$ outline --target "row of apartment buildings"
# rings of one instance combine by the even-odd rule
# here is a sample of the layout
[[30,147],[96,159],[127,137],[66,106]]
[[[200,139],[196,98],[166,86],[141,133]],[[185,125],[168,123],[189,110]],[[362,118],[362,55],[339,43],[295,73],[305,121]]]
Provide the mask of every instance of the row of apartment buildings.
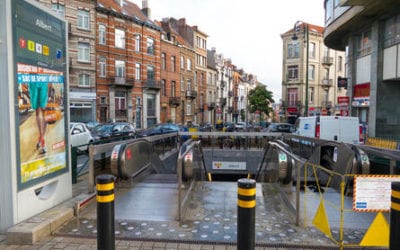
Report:
[[207,34],[195,26],[188,25],[185,19],[166,18],[159,21],[152,21],[147,1],[142,1],[142,9],[130,1],[118,0],[37,0],[42,4],[55,11],[68,21],[69,98],[70,102],[70,120],[86,122],[93,121],[105,122],[110,121],[127,121],[133,123],[136,128],[146,128],[158,122],[171,122],[185,124],[189,121],[196,123],[214,123],[218,120],[231,121],[251,120],[246,111],[247,93],[258,84],[255,76],[237,68],[231,60],[216,52],[216,49],[207,50]]

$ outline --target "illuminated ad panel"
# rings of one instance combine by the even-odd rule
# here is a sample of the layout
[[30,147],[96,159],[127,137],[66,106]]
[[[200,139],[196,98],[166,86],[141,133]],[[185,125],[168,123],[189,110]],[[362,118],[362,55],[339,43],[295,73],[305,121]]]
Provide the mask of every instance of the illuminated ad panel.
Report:
[[50,14],[23,0],[15,0],[13,4],[13,35],[15,78],[15,89],[17,104],[17,122],[19,126],[17,130],[18,182],[18,190],[23,189],[68,171],[67,163],[66,136],[66,115],[67,110],[64,90],[67,89],[66,82],[66,25],[64,21]]

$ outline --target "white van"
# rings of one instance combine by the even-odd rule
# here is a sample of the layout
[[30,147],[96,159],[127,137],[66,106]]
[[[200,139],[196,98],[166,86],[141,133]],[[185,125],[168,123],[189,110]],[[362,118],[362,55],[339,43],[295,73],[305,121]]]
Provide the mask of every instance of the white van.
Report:
[[362,144],[362,129],[360,125],[358,117],[338,116],[312,116],[308,117],[299,117],[296,121],[295,125],[297,130],[293,133],[300,136],[312,137],[316,138],[354,144]]

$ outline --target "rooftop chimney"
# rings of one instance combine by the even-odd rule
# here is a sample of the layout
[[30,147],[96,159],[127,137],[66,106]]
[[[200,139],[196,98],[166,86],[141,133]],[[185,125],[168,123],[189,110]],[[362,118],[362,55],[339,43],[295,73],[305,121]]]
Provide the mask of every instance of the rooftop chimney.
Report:
[[148,0],[142,0],[142,12],[146,15],[148,19],[151,19],[151,11],[149,7],[148,6]]

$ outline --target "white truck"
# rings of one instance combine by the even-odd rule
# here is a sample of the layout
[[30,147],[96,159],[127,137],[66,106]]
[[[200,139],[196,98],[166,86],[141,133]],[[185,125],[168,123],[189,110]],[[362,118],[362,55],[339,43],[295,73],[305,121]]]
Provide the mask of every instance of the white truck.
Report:
[[358,117],[338,116],[311,116],[309,117],[299,117],[296,121],[295,125],[297,130],[293,133],[300,136],[312,137],[316,138],[354,144],[363,144],[362,128],[360,125]]

